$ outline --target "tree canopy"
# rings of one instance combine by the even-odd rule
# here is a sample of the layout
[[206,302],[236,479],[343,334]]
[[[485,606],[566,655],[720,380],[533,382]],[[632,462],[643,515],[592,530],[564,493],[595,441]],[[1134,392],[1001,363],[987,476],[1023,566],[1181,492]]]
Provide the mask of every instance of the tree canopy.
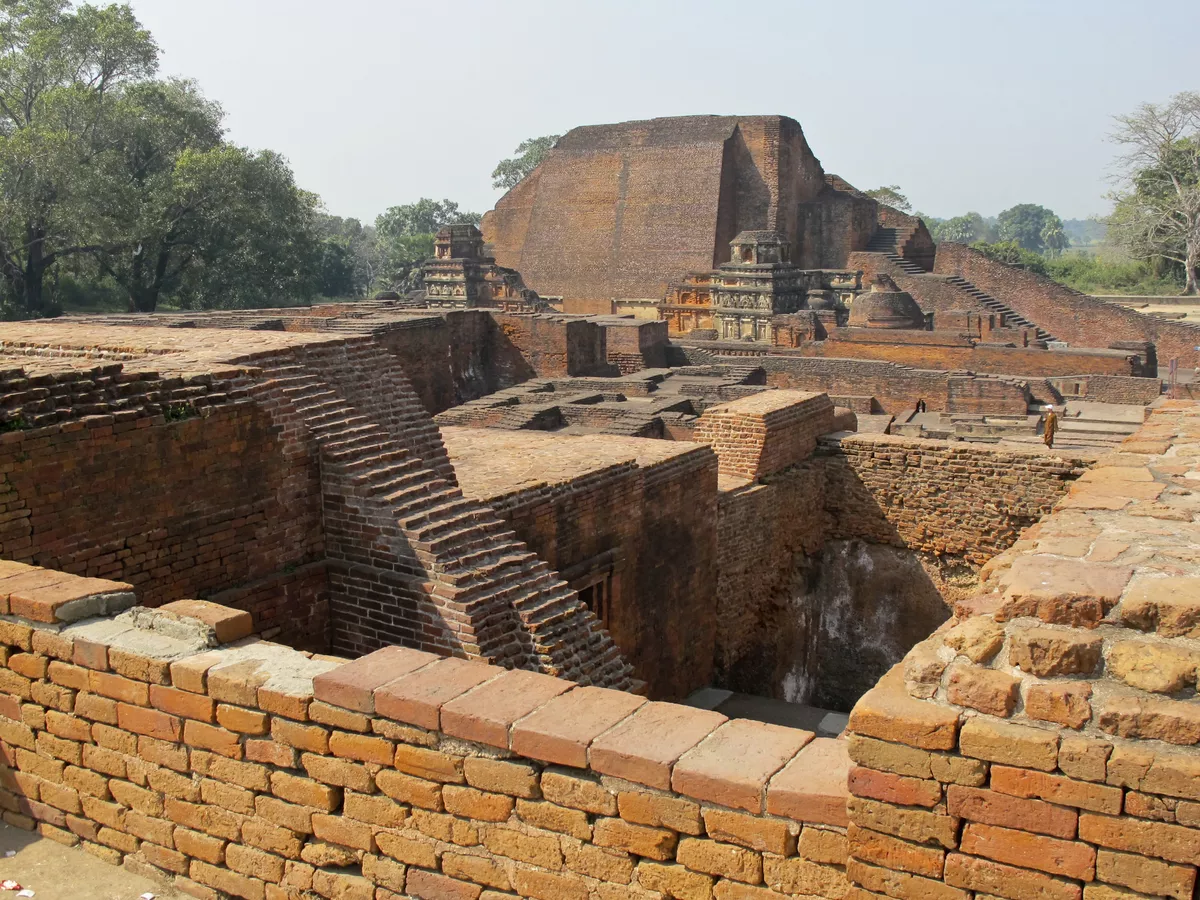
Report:
[[297,187],[286,162],[279,154],[236,147],[224,139],[221,109],[187,80],[157,80],[158,48],[127,5],[73,7],[67,0],[0,0],[0,266],[5,314],[32,317],[54,311],[53,276],[67,268],[78,277],[107,280],[126,294],[130,310],[151,311],[168,295],[181,306],[251,305],[310,297],[320,284],[321,263],[315,219],[319,199]]
[[498,163],[492,174],[493,187],[508,190],[514,187],[540,164],[562,135],[547,135],[528,139],[521,142],[516,149],[514,157],[505,159]]
[[899,184],[898,185],[883,186],[864,192],[866,196],[870,197],[886,205],[903,212],[912,212],[912,204],[905,195],[901,193]]
[[1144,103],[1131,114],[1117,116],[1113,140],[1124,149],[1119,161],[1120,189],[1112,195],[1116,208],[1107,223],[1118,241],[1134,259],[1160,260],[1183,268],[1186,295],[1200,293],[1200,103],[1200,92],[1183,92],[1162,105]]
[[998,239],[1003,242],[1013,241],[1026,250],[1037,253],[1050,249],[1060,250],[1065,248],[1068,244],[1061,219],[1049,209],[1036,204],[1025,203],[1017,205],[1000,213],[997,218]]
[[968,212],[967,214],[931,223],[930,228],[933,239],[937,242],[952,242],[970,244],[977,241],[987,241],[995,239],[995,228],[977,212]]
[[458,224],[479,224],[481,217],[478,213],[461,210],[456,202],[444,198],[441,202],[422,197],[415,203],[392,207],[376,218],[375,224],[378,271],[376,279],[380,287],[392,290],[407,290],[415,288],[421,264],[433,255],[435,234],[445,225]]

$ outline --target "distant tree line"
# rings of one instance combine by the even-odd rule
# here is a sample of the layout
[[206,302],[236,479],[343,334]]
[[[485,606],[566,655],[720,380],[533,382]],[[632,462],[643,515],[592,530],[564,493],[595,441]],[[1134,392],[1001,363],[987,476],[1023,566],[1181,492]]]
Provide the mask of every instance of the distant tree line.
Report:
[[[943,220],[915,212],[925,221],[935,241],[966,243],[998,260],[1032,269],[1085,292],[1200,294],[1200,92],[1182,92],[1161,105],[1143,104],[1131,114],[1116,116],[1112,140],[1123,149],[1118,161],[1118,190],[1109,195],[1114,210],[1108,217],[1065,223],[1049,209],[1035,204],[1019,204],[990,219],[973,212]],[[910,212],[913,207],[898,185],[889,185],[865,193],[901,211]],[[1068,253],[1074,243],[1084,247]]]
[[[433,254],[434,234],[445,224],[478,223],[481,217],[450,200],[425,199],[388,209],[371,224],[327,214],[318,196],[299,187],[286,160],[276,152],[240,147],[226,138],[223,111],[190,80],[159,77],[159,48],[127,4],[97,6],[61,0],[0,0],[0,317],[23,318],[57,314],[63,307],[152,311],[163,305],[182,308],[271,306],[415,287],[420,263]],[[493,177],[498,186],[512,187],[538,163],[558,137],[550,136],[522,142],[514,158],[500,162]]]

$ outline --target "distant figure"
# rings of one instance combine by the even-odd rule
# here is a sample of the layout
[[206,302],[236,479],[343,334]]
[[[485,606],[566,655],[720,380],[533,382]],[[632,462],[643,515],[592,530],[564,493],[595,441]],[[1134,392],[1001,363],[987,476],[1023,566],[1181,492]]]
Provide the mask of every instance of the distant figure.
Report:
[[923,399],[919,399],[916,405],[915,412],[919,414],[927,411],[926,403]]
[[1047,410],[1043,436],[1044,442],[1048,448],[1053,448],[1054,440],[1057,429],[1058,418],[1051,405]]

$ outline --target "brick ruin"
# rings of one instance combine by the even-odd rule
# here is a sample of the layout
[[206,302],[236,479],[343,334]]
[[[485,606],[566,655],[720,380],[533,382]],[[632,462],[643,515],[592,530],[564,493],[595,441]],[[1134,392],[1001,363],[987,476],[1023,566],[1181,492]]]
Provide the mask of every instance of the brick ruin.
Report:
[[[1157,356],[1183,358],[1170,323],[1088,319],[1093,302],[928,241],[924,229],[823,172],[791,119],[684,119],[575,130],[483,223],[442,232],[421,294],[312,308],[116,316],[6,325],[0,333],[0,816],[204,900],[504,900],[772,900],[784,897],[1105,900],[1200,896],[1200,573],[1197,569],[1200,406],[1161,397]],[[1043,405],[1088,410],[1050,451],[1035,434]]]

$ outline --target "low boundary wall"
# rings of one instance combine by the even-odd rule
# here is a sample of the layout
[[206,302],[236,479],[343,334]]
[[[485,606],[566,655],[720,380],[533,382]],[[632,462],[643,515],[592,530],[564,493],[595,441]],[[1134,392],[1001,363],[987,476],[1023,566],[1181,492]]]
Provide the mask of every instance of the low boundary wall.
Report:
[[845,742],[571,682],[534,673],[390,646],[350,663],[247,638],[249,615],[192,601],[75,623],[62,621],[74,613],[113,611],[133,601],[127,586],[21,567],[1,587],[22,583],[0,624],[0,804],[6,821],[172,884],[195,897],[374,899],[527,897],[551,900],[600,898],[846,896],[846,757]]

